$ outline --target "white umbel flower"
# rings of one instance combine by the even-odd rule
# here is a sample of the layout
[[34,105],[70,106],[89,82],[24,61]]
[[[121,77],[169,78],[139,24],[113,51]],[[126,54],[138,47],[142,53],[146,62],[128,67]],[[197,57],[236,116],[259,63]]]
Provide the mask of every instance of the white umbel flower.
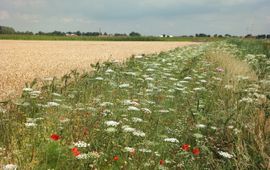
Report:
[[219,151],[218,150],[218,154],[224,157],[225,158],[229,158],[227,159],[233,158],[233,155],[228,153],[229,152]]
[[164,141],[167,142],[175,143],[179,143],[179,141],[175,138],[165,138]]
[[95,79],[101,81],[105,79],[101,77],[96,77]]
[[80,154],[77,156],[75,157],[78,159],[87,159],[91,156],[89,154],[83,153],[81,154]]
[[132,117],[132,120],[134,123],[143,122],[143,119],[136,117]]
[[79,142],[74,142],[73,145],[80,148],[84,148],[91,145],[83,141],[77,141]]
[[108,126],[112,126],[115,127],[119,125],[120,123],[112,120],[111,121],[107,121],[104,123]]
[[109,133],[113,133],[117,131],[117,129],[113,127],[110,127],[105,130],[105,131]]
[[132,111],[140,111],[140,109],[136,107],[132,106],[129,106],[127,110]]
[[53,102],[48,102],[47,105],[49,107],[56,107],[60,105],[59,103]]
[[3,170],[16,170],[17,169],[17,165],[11,164],[6,164],[8,165],[3,166]]
[[144,132],[137,130],[133,132],[133,135],[140,137],[145,137],[146,134]]
[[131,85],[127,84],[123,84],[119,85],[119,88],[127,88]]
[[141,148],[143,149],[139,149],[140,152],[146,153],[150,153],[153,152],[149,149]]
[[125,152],[132,152],[130,153],[135,152],[135,148],[130,147],[126,147],[124,148]]
[[24,93],[25,92],[30,92],[34,90],[31,88],[23,88]]
[[122,126],[123,131],[126,132],[132,132],[136,131],[136,129],[131,127],[127,125],[123,125],[125,126]]
[[38,124],[31,122],[25,123],[25,126],[28,127],[36,127],[37,125]]
[[203,124],[197,124],[196,127],[199,128],[205,128],[207,126]]

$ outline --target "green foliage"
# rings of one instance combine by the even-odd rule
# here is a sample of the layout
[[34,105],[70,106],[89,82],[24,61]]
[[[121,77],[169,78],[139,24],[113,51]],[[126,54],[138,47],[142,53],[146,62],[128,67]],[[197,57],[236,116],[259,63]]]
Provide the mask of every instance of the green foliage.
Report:
[[237,54],[238,57],[242,59],[247,61],[254,69],[257,73],[260,79],[263,79],[270,75],[270,41],[266,40],[246,40],[236,39],[232,39],[227,41],[230,43],[236,45],[237,48],[240,49]]
[[11,27],[4,26],[0,26],[0,34],[15,34],[16,33],[14,29]]
[[137,37],[141,36],[141,34],[136,32],[132,32],[128,35],[131,36]]
[[222,38],[196,37],[169,37],[163,38],[159,37],[147,36],[117,36],[109,37],[89,36],[61,36],[45,35],[41,32],[40,34],[36,35],[24,35],[20,34],[12,35],[1,35],[0,33],[0,39],[7,40],[54,40],[73,41],[189,41],[202,42],[217,41],[222,40]]
[[[6,138],[0,140],[0,148],[5,148],[5,152],[0,151],[3,156],[0,164],[14,163],[21,169],[145,169],[267,169],[268,162],[270,136],[265,132],[267,120],[264,115],[269,105],[269,100],[265,99],[267,78],[262,82],[256,82],[240,76],[237,84],[225,81],[226,71],[222,72],[216,71],[217,65],[208,61],[205,55],[208,50],[232,51],[231,46],[217,42],[215,43],[179,48],[169,52],[163,52],[157,55],[134,56],[123,64],[109,61],[92,65],[94,72],[80,74],[75,70],[60,79],[56,78],[44,81],[41,89],[34,86],[36,82],[34,81],[32,88],[25,89],[21,98],[1,106],[0,115],[0,134]],[[56,141],[49,138],[52,133],[57,133],[61,138]],[[257,120],[257,113],[258,109],[262,115],[262,121]],[[189,144],[188,150],[181,149],[183,144]],[[196,147],[201,151],[196,155],[192,152]],[[77,148],[75,154],[70,148]]]

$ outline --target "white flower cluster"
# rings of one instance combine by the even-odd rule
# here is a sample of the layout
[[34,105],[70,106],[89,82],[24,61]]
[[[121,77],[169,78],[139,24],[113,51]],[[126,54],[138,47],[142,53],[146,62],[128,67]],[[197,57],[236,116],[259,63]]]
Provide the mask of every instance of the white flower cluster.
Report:
[[3,165],[3,170],[17,170],[17,165],[12,164],[8,164],[4,166]]
[[206,125],[202,124],[197,124],[196,127],[199,128],[206,128]]
[[126,132],[132,132],[136,131],[136,129],[131,127],[127,125],[123,125],[125,126],[122,126],[123,131]]
[[129,147],[125,147],[124,150],[126,152],[135,152],[135,148]]
[[132,117],[132,120],[134,123],[143,122],[143,119],[136,117]]
[[87,159],[91,156],[89,154],[83,153],[81,155],[80,153],[77,157],[76,155],[76,158],[82,160],[83,159]]
[[129,106],[127,110],[130,111],[140,111],[140,109],[136,107],[132,106]]
[[224,157],[225,158],[229,158],[227,159],[233,158],[233,155],[228,153],[229,152],[219,151],[218,150],[218,154]]
[[134,130],[136,131],[133,131],[133,135],[136,136],[141,137],[145,137],[146,134],[143,132],[138,130]]
[[60,105],[59,103],[53,102],[47,102],[47,107],[56,107]]
[[165,138],[164,141],[167,142],[175,143],[179,143],[179,141],[175,138]]
[[112,133],[117,131],[117,129],[113,127],[110,127],[105,130],[105,131],[109,133]]
[[105,123],[107,126],[111,126],[115,127],[119,125],[121,123],[111,120],[110,121],[106,121]]
[[83,141],[77,141],[79,142],[74,142],[73,145],[79,148],[84,148],[89,146],[91,145]]
[[131,86],[128,84],[122,84],[118,86],[120,87],[118,88],[127,88]]

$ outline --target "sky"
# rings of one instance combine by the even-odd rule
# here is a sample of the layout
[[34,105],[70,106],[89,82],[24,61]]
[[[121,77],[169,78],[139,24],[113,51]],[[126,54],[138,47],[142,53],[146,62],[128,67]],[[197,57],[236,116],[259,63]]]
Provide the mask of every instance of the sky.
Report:
[[48,32],[56,30],[61,31],[75,31],[90,32],[99,31],[99,27],[102,32],[113,33],[128,33],[135,31],[145,35],[158,35],[162,34],[179,35],[193,35],[197,33],[216,34],[247,35],[245,34],[270,34],[270,0],[76,0],[0,0],[0,25],[11,26],[18,31],[31,31],[36,32],[41,31]]

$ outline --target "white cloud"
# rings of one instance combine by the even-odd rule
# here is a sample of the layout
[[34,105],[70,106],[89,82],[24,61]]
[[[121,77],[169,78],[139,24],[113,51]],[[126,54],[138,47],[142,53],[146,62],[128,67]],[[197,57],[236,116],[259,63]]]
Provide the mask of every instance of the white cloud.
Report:
[[17,6],[33,6],[42,5],[47,1],[41,0],[4,0],[5,3],[10,4]]
[[62,21],[65,23],[71,23],[75,20],[71,17],[64,17],[63,19],[62,17]]
[[38,23],[40,21],[40,17],[38,15],[32,14],[18,13],[17,12],[14,16],[14,18],[16,18],[23,21],[23,22],[30,23]]
[[6,20],[10,18],[10,16],[9,12],[8,12],[4,10],[1,11],[0,9],[0,20]]

